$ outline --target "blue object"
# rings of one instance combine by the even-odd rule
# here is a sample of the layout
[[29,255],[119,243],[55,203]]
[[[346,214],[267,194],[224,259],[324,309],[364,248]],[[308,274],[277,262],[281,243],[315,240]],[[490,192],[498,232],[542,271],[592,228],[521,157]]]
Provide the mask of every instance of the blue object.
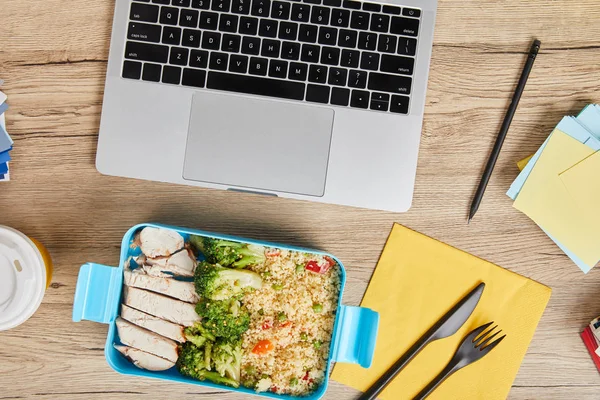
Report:
[[0,105],[0,115],[1,115],[7,110],[8,110],[9,107],[7,103],[5,102],[1,104]]
[[358,364],[365,368],[370,367],[373,359],[379,323],[379,314],[371,309],[342,305],[341,301],[346,279],[345,269],[342,263],[332,255],[319,251],[205,232],[198,230],[148,223],[133,226],[125,235],[122,241],[119,267],[112,267],[92,263],[88,263],[81,266],[76,286],[72,318],[76,323],[83,319],[108,324],[109,328],[105,348],[105,356],[109,365],[116,371],[122,374],[174,381],[222,390],[226,390],[276,399],[298,400],[298,396],[281,395],[270,392],[257,393],[252,389],[241,387],[236,389],[206,381],[198,381],[181,375],[175,367],[166,371],[154,372],[137,368],[114,348],[114,344],[120,344],[115,323],[120,303],[123,283],[123,269],[125,261],[131,256],[139,255],[139,249],[131,249],[130,245],[135,234],[146,226],[170,229],[178,232],[185,238],[192,234],[294,251],[306,252],[331,257],[340,265],[340,291],[331,347],[324,380],[320,387],[309,396],[301,397],[307,400],[318,400],[324,395],[328,385],[332,362],[344,362]]
[[7,174],[9,170],[8,168],[8,164],[6,163],[0,163],[0,174]]
[[12,140],[2,125],[0,125],[0,152],[4,152],[10,150],[12,147],[13,142]]
[[0,163],[5,163],[11,160],[11,159],[8,149],[7,151],[1,152],[0,153]]

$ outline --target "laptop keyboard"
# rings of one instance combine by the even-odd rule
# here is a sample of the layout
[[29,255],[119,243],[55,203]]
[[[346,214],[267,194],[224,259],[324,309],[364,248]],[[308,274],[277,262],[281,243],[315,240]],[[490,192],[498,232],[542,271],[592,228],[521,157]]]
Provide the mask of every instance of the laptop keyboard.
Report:
[[131,2],[125,54],[122,73],[123,78],[265,96],[284,99],[404,114],[408,114],[421,13],[420,9],[343,0],[136,0]]

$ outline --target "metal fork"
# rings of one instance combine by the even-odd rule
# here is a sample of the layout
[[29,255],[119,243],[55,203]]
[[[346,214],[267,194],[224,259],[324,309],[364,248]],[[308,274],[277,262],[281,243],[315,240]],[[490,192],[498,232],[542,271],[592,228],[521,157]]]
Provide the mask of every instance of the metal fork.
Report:
[[497,325],[486,331],[487,328],[491,326],[494,322],[490,322],[475,329],[466,336],[456,352],[446,367],[412,400],[420,400],[424,399],[452,374],[462,368],[482,358],[500,343],[507,335],[505,335],[491,342],[502,330],[496,331]]

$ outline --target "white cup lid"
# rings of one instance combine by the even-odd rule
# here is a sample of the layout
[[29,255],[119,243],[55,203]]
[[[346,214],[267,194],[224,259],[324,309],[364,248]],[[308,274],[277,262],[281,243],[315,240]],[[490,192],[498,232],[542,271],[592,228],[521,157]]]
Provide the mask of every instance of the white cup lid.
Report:
[[38,308],[44,296],[46,285],[46,268],[41,254],[33,242],[26,236],[20,232],[8,227],[0,225],[0,331],[14,328],[29,319]]

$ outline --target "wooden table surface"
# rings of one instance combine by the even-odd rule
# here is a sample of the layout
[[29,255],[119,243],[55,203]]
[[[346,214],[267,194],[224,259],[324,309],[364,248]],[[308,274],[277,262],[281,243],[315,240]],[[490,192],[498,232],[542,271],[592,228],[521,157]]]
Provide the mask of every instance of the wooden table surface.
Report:
[[[348,266],[348,282],[344,302],[358,305],[393,222],[400,223],[550,286],[554,292],[509,395],[511,399],[599,399],[600,378],[578,334],[600,311],[600,270],[584,275],[531,220],[513,208],[505,192],[518,172],[514,162],[534,152],[564,115],[577,113],[587,103],[600,101],[600,9],[596,0],[501,0],[440,0],[413,208],[408,213],[398,214],[103,176],[95,170],[94,163],[114,1],[63,0],[2,0],[0,7],[0,79],[6,80],[2,89],[9,97],[8,130],[15,141],[10,183],[0,183],[0,224],[10,225],[44,242],[56,263],[52,283],[38,312],[22,326],[0,334],[0,399],[27,398],[54,399],[241,399],[235,394],[144,379],[131,379],[113,372],[105,361],[103,350],[107,327],[98,323],[70,321],[78,267],[87,260],[112,265],[118,262],[120,238],[133,223],[155,221],[323,249],[336,254]],[[466,221],[468,206],[514,89],[533,36],[544,43],[478,215],[468,227]],[[356,399],[356,392],[332,381],[326,399]]]

